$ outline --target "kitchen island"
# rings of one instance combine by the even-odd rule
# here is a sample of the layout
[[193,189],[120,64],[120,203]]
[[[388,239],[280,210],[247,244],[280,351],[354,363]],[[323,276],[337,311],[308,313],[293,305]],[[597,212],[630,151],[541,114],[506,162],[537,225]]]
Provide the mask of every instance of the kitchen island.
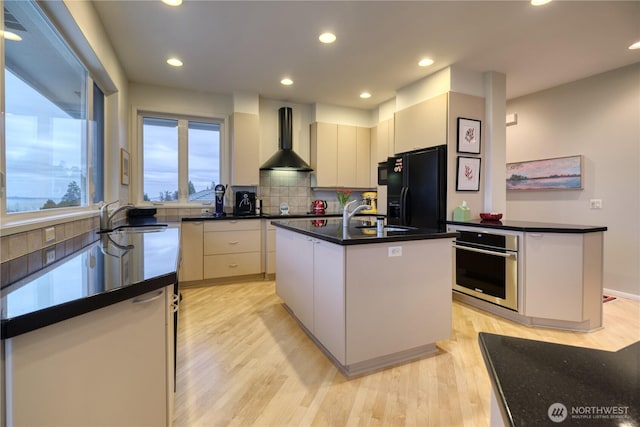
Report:
[[276,229],[276,291],[288,309],[307,333],[347,377],[364,374],[379,369],[425,356],[436,351],[436,341],[448,338],[451,332],[451,288],[452,270],[451,243],[456,234],[433,229],[412,229],[377,233],[376,228],[354,219],[345,230],[341,219],[311,220],[272,221]]

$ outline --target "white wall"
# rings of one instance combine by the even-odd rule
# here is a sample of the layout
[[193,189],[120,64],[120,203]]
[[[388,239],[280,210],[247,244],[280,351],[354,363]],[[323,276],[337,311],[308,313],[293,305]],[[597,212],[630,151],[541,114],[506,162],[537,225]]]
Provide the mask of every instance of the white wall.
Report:
[[[507,128],[506,162],[533,160],[580,154],[584,156],[583,180],[585,188],[581,191],[507,191],[507,209],[510,219],[606,226],[604,253],[604,288],[640,297],[640,154],[640,62],[636,64],[509,101],[507,105],[507,114],[518,113],[518,124]],[[599,210],[590,209],[590,199],[602,199],[603,208]]]

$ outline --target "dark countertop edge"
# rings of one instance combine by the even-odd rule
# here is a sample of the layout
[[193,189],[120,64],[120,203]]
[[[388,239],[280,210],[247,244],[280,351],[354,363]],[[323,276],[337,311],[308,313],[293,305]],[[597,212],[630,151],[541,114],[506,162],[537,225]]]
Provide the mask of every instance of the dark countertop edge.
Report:
[[515,426],[507,401],[500,383],[487,347],[484,337],[491,334],[489,334],[480,331],[478,335],[478,340],[482,356],[484,360],[488,372],[492,387],[496,397],[497,403],[501,413],[502,419],[508,426]]
[[119,288],[71,301],[16,317],[2,320],[0,332],[3,339],[11,338],[102,308],[172,285],[177,281],[177,272],[173,272]]
[[[281,219],[285,220],[288,219],[311,218],[339,218],[343,215],[338,213],[322,214],[311,214],[302,213],[298,214],[290,214],[286,215],[274,214],[246,215],[228,215],[223,217],[203,216],[196,216],[182,217],[182,221],[228,220],[275,219]],[[373,213],[360,213],[355,215],[356,217],[367,216],[365,217],[374,216],[384,216]]]
[[474,220],[470,221],[445,221],[450,225],[456,225],[485,228],[517,231],[526,232],[541,232],[554,233],[577,234],[583,234],[595,232],[602,232],[607,231],[608,227],[604,226],[590,226],[544,223],[539,223],[523,221],[520,225],[518,221],[505,221],[507,224],[500,224],[489,222],[484,222],[480,220]]
[[276,221],[270,223],[277,227],[278,227],[329,242],[345,246],[350,245],[370,244],[396,242],[407,241],[425,240],[447,238],[454,238],[458,236],[458,233],[454,232],[424,233],[426,234],[403,234],[399,233],[398,235],[379,237],[375,236],[358,238],[359,237],[352,237],[347,240],[310,231],[286,224],[283,224]]

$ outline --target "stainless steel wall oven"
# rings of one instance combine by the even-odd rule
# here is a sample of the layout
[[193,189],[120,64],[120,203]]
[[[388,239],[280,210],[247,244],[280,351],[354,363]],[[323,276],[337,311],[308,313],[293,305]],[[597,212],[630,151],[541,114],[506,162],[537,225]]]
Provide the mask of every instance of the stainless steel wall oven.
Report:
[[518,236],[486,232],[457,230],[459,235],[454,244],[454,277],[453,290],[462,293],[517,311],[518,307]]

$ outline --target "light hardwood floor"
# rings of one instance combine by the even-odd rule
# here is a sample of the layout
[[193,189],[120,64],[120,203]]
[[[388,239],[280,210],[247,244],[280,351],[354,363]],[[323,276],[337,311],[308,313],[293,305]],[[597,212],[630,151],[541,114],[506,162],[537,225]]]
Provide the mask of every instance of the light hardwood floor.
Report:
[[453,302],[453,327],[450,339],[438,342],[439,351],[433,356],[354,379],[347,380],[305,334],[284,308],[275,291],[274,281],[254,282],[185,289],[179,314],[177,387],[174,426],[354,426],[367,425],[390,426],[488,426],[490,410],[490,383],[477,341],[477,335],[480,331],[614,351],[640,340],[640,302],[620,299],[604,304],[604,328],[590,333],[578,333],[523,326],[458,302]]

